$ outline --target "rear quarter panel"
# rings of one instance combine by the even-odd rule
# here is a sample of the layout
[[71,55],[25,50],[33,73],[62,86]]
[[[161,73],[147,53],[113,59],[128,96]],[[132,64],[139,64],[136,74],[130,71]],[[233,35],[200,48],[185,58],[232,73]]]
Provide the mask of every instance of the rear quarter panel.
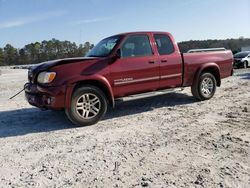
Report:
[[192,85],[194,79],[197,73],[210,66],[213,66],[219,68],[220,76],[221,79],[230,76],[231,74],[233,63],[233,56],[231,51],[227,49],[227,51],[203,52],[195,53],[187,53],[183,54],[184,62],[184,80],[183,84],[184,86],[188,86]]

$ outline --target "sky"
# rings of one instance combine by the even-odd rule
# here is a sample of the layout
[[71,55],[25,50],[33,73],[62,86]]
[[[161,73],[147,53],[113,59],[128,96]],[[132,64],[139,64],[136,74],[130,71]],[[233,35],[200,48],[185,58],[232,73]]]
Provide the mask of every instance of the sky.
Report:
[[61,40],[68,40],[79,44],[88,41],[95,44],[100,40],[109,36],[120,33],[134,31],[167,31],[172,33],[177,41],[216,39],[237,38],[241,37],[250,38],[250,0],[154,0],[59,0],[0,0],[0,47],[4,47],[8,43],[15,47],[20,48],[29,43],[38,41],[47,40],[54,38]]

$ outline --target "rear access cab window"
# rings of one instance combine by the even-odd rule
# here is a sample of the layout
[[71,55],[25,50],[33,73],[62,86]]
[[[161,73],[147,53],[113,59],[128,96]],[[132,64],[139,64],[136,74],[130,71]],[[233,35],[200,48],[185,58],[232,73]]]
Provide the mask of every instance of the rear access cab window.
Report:
[[175,50],[174,51],[174,46],[172,42],[172,41],[168,35],[164,34],[154,34],[154,38],[156,43],[159,55],[167,55],[172,54]]

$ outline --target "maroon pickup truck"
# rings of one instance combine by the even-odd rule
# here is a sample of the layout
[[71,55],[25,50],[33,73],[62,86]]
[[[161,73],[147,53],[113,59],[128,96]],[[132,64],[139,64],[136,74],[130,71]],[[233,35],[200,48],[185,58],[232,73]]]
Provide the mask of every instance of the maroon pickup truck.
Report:
[[114,108],[116,99],[127,97],[133,95],[180,87],[186,87],[191,86],[192,95],[199,100],[206,100],[211,98],[214,94],[217,86],[221,86],[221,79],[232,75],[233,57],[231,51],[227,50],[219,51],[203,51],[191,53],[181,54],[177,45],[172,35],[166,32],[134,32],[128,33],[120,34],[106,38],[99,42],[85,57],[62,59],[45,62],[37,65],[30,68],[28,74],[29,83],[25,84],[25,92],[27,101],[32,105],[44,109],[64,109],[69,119],[75,124],[81,126],[90,125],[96,123],[105,115],[108,105]]

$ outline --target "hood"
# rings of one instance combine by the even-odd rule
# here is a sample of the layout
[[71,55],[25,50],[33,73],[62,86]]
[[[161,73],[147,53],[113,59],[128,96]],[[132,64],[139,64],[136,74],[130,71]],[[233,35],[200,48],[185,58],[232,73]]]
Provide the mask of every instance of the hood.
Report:
[[66,64],[73,63],[82,62],[87,61],[96,60],[99,58],[93,57],[77,57],[75,58],[68,58],[60,59],[49,61],[44,62],[42,63],[36,64],[30,67],[29,70],[28,74],[29,80],[33,80],[37,75],[40,72],[45,71],[55,66]]
[[238,61],[244,59],[242,58],[234,58],[234,60]]
[[31,67],[31,70],[39,69],[39,73],[40,71],[44,71],[51,68],[55,66],[66,64],[72,63],[76,63],[82,61],[80,62],[84,61],[95,60],[98,58],[92,57],[77,57],[75,58],[68,58],[60,59],[49,61],[43,62],[35,65]]

